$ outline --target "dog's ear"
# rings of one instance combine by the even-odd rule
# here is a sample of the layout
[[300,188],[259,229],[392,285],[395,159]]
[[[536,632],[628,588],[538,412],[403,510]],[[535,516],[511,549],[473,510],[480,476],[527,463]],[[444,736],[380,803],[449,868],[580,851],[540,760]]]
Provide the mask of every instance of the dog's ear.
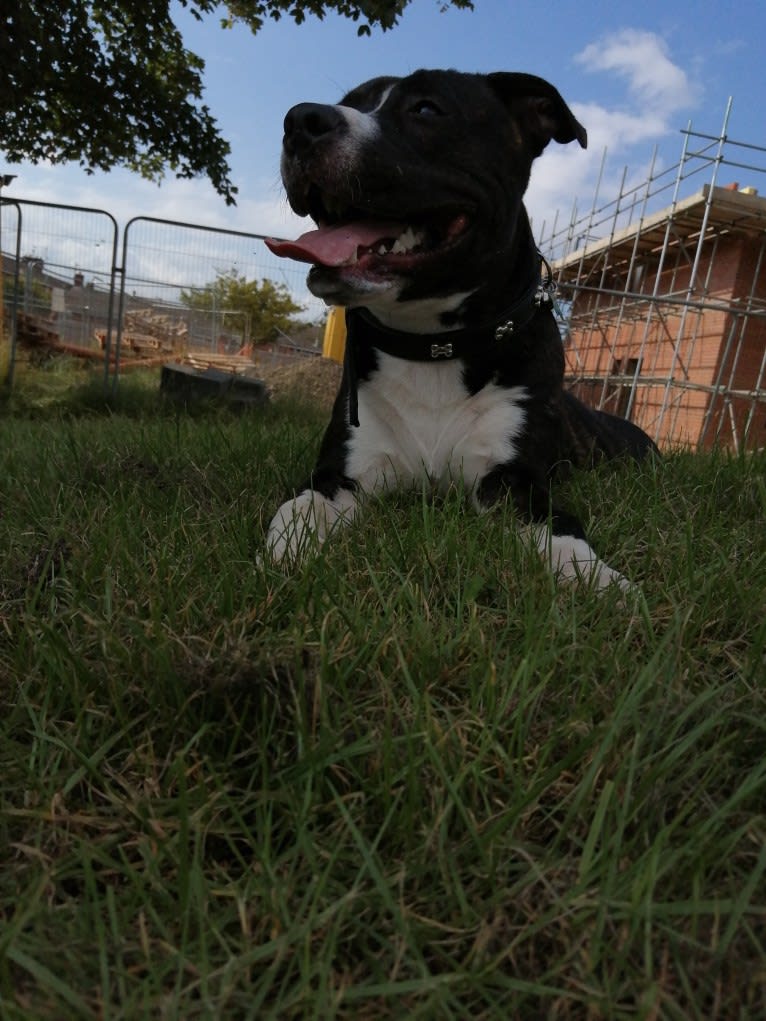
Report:
[[539,155],[551,139],[562,144],[577,140],[583,149],[587,147],[587,134],[585,129],[577,120],[555,87],[542,78],[525,73],[507,72],[497,72],[486,75],[489,85],[520,124],[531,144],[535,156]]

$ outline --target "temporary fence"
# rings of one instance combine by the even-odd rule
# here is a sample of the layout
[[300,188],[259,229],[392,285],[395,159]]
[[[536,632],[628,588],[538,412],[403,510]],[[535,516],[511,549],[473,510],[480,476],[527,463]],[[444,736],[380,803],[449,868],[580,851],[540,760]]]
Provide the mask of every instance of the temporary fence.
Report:
[[[0,201],[0,249],[2,256],[0,279],[0,337],[6,336],[10,353],[4,375],[6,385],[12,385],[18,352],[40,359],[55,351],[102,365],[105,385],[114,388],[121,372],[136,367],[152,367],[177,357],[242,369],[257,358],[282,359],[298,353],[316,353],[321,348],[320,323],[327,310],[305,287],[305,268],[294,267],[272,255],[263,243],[263,235],[148,217],[134,217],[122,230],[107,211],[3,197]],[[289,333],[262,332],[263,317],[254,313],[252,300],[232,305],[230,288],[225,302],[218,299],[226,280],[258,284],[266,297],[290,298],[293,309]]]
[[117,247],[117,223],[108,212],[85,208],[3,198],[0,202],[0,251],[3,255],[0,288],[0,337],[4,334],[10,338],[10,352],[5,383],[12,383],[16,361],[18,336],[32,331],[41,344],[54,337],[64,351],[89,346],[92,318],[99,312],[98,305],[103,305],[103,315],[108,321],[114,307],[114,270]]

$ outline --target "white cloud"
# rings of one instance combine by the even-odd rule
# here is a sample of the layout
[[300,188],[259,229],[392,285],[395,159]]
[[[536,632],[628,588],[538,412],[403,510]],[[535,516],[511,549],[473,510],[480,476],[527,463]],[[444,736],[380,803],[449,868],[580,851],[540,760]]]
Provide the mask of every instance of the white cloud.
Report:
[[[588,131],[588,149],[583,151],[573,144],[563,148],[552,143],[534,166],[526,199],[536,234],[540,233],[544,222],[547,237],[558,209],[557,230],[568,225],[576,201],[578,216],[586,215],[591,207],[598,179],[601,172],[599,204],[615,196],[623,185],[623,163],[632,168],[627,185],[640,185],[648,170],[647,162],[652,148],[678,129],[679,112],[693,105],[698,97],[698,88],[688,74],[674,62],[665,41],[655,33],[626,28],[598,40],[584,48],[574,59],[586,72],[599,73],[604,79],[604,102],[572,103],[572,111]],[[627,86],[621,95],[617,87],[619,79]],[[603,173],[600,166],[606,149],[607,157]]]
[[575,61],[586,70],[612,72],[626,80],[631,97],[649,111],[664,111],[666,115],[688,106],[695,99],[696,89],[686,73],[670,59],[667,45],[661,37],[648,31],[626,28],[590,44],[575,57]]
[[652,110],[620,110],[607,108],[595,103],[574,104],[573,110],[580,121],[587,126],[589,150],[600,154],[605,146],[610,149],[619,150],[634,145],[657,139],[668,131],[668,120],[663,114]]

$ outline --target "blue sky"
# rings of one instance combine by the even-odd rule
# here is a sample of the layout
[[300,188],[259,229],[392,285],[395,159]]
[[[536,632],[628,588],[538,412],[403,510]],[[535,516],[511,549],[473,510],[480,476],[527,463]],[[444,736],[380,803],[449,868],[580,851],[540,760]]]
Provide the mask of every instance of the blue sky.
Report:
[[215,16],[200,25],[181,12],[187,45],[206,60],[206,101],[231,145],[233,177],[240,190],[237,209],[228,209],[205,180],[183,182],[167,177],[159,187],[125,171],[87,176],[79,168],[4,164],[0,140],[0,170],[19,174],[7,196],[107,208],[122,224],[135,215],[158,216],[291,237],[305,228],[288,211],[281,191],[278,170],[283,115],[292,104],[305,100],[333,102],[358,82],[378,74],[405,74],[419,67],[454,67],[466,71],[524,70],[552,80],[589,131],[589,150],[551,145],[535,165],[528,200],[535,224],[571,207],[574,196],[590,201],[605,145],[609,151],[604,188],[615,188],[625,164],[636,181],[644,174],[654,145],[659,147],[661,166],[677,162],[682,142],[680,131],[690,120],[695,130],[718,134],[729,95],[734,96],[728,136],[740,141],[766,145],[764,46],[766,39],[766,4],[749,0],[728,11],[721,5],[690,0],[599,3],[475,0],[475,11],[440,11],[440,0],[414,0],[396,29],[359,39],[354,24],[334,16],[297,26],[289,19],[268,23],[256,37],[243,27],[222,31]]

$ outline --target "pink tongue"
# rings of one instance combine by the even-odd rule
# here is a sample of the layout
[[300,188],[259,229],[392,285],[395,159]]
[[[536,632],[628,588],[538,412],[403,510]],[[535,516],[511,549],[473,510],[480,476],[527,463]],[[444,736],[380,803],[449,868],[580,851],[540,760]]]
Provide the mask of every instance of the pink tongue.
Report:
[[407,228],[403,225],[392,222],[360,221],[329,227],[321,227],[303,234],[294,241],[283,241],[271,238],[265,240],[266,245],[275,255],[310,263],[333,267],[341,266],[356,261],[358,247],[369,247],[385,239],[395,239]]

